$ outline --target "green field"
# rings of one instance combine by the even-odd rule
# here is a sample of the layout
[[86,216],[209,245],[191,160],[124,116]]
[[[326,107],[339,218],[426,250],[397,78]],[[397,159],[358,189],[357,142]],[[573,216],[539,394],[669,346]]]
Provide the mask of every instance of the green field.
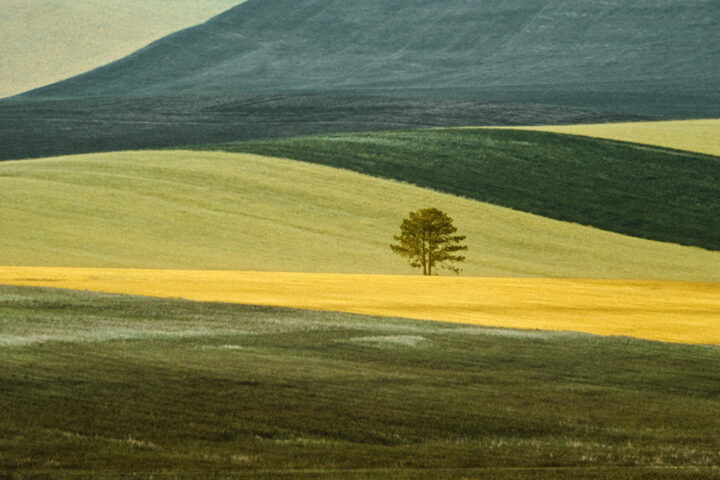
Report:
[[606,140],[540,132],[496,130],[444,129],[331,135],[235,143],[200,148],[253,153],[290,158],[352,170],[371,175],[398,180],[429,188],[544,216],[640,237],[720,250],[720,183],[720,158]]
[[720,281],[720,253],[643,240],[549,219],[365,175],[301,162],[222,152],[144,151],[67,157],[0,163],[0,202],[4,207],[0,222],[0,265],[34,266],[121,267],[368,273],[414,273],[405,260],[393,254],[388,246],[408,211],[430,205],[449,212],[469,245],[464,275],[620,278],[707,281]]
[[[0,101],[0,480],[720,480],[720,28],[720,0],[606,2],[422,0],[220,0],[237,6],[196,26],[175,32],[94,70]],[[83,37],[81,11],[100,0],[0,0],[0,24],[12,24],[0,45],[0,85],[13,81],[12,49],[60,29],[88,48],[43,40],[45,59],[22,58],[22,62],[42,75],[51,60],[69,67],[101,44]],[[449,214],[468,248],[460,275],[423,276],[389,248],[409,212],[432,206]],[[105,34],[122,23],[122,41],[132,40],[138,22],[117,22],[134,0],[103,8]],[[164,14],[189,19],[183,5],[211,0],[145,1],[147,12],[173,4]],[[145,15],[144,26],[159,26],[156,15]]]
[[0,287],[0,471],[8,478],[98,478],[178,478],[549,478],[717,478],[720,459],[717,433],[720,429],[720,350],[715,347],[688,346],[576,334],[482,328],[448,324],[222,304],[212,304],[15,287]]

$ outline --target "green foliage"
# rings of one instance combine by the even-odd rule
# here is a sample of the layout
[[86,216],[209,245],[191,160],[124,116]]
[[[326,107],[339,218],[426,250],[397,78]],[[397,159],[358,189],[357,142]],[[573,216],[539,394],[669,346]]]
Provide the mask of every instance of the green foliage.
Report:
[[452,266],[451,263],[459,263],[465,260],[464,256],[456,255],[456,252],[467,250],[467,246],[459,244],[467,237],[459,235],[453,235],[457,230],[451,217],[436,208],[425,208],[409,213],[408,217],[403,219],[400,229],[400,234],[392,236],[398,244],[390,245],[393,252],[408,259],[410,264],[414,268],[422,268],[423,275],[431,275],[436,264],[456,273],[460,272],[459,268]]
[[0,286],[0,472],[16,478],[244,478],[439,479],[456,478],[527,479],[586,478],[709,479],[717,476],[720,423],[720,350],[713,347],[690,346],[554,332],[507,330],[339,314]]
[[439,129],[409,131],[345,134],[235,143],[201,148],[255,153],[295,159],[348,169],[367,174],[407,182],[424,187],[544,216],[638,237],[720,250],[720,181],[720,159],[716,157],[605,140],[538,132],[483,129]]

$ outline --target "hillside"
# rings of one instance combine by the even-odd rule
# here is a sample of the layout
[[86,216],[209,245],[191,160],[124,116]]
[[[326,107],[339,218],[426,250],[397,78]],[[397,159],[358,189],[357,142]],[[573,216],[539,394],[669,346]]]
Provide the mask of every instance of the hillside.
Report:
[[557,221],[403,184],[309,163],[218,152],[143,151],[0,163],[0,202],[4,207],[0,223],[0,265],[169,268],[371,273],[413,273],[405,261],[391,252],[388,246],[408,211],[431,205],[449,212],[468,239],[469,250],[464,275],[622,278],[720,281],[720,253],[639,239]]
[[347,169],[370,175],[397,180],[436,190],[561,220],[573,222],[639,237],[720,250],[720,213],[719,158],[646,146],[543,132],[489,129],[437,129],[396,132],[343,134],[235,143],[198,148],[253,153],[300,160]]
[[536,125],[720,117],[720,27],[720,6],[712,0],[648,0],[626,1],[522,0],[485,2],[413,0],[250,0],[200,25],[170,35],[122,59],[82,75],[0,102],[0,160],[132,149],[179,147],[185,145],[334,132],[365,131],[439,126]]
[[368,0],[360,3],[349,0],[249,0],[201,25],[170,35],[123,59],[80,76],[27,94],[33,98],[185,94],[228,92],[326,90],[386,94],[406,96],[414,91],[423,96],[576,105],[638,113],[693,115],[718,109],[718,95],[720,59],[716,53],[720,40],[720,5],[711,0],[656,0],[585,2],[570,0],[515,0],[511,2],[468,2],[464,0]]
[[74,76],[121,58],[166,35],[204,20],[242,2],[240,0],[173,0],[173,8],[167,8],[166,0],[124,0],[120,2],[109,2],[101,0],[3,0],[0,18],[0,29],[3,33],[3,48],[0,57],[0,97],[17,94]]
[[0,102],[0,160],[33,158],[73,154],[125,150],[152,149],[263,138],[287,137],[320,133],[401,129],[441,126],[566,124],[629,121],[649,119],[643,116],[618,114],[586,109],[552,106],[410,99],[328,93],[320,94],[300,93],[296,94],[240,94],[166,95],[154,97],[121,97],[54,100],[26,100],[12,99]]
[[82,478],[113,477],[209,479],[438,479],[489,478],[497,480],[577,479],[579,473],[598,480],[632,478],[645,480],[713,479],[720,459],[714,440],[720,427],[718,392],[719,349],[573,334],[495,329],[371,317],[37,289],[0,287],[0,445],[0,471],[22,478]]
[[613,123],[574,125],[553,125],[526,127],[531,130],[578,135],[651,145],[712,155],[720,156],[720,119],[700,119],[694,120],[647,122]]

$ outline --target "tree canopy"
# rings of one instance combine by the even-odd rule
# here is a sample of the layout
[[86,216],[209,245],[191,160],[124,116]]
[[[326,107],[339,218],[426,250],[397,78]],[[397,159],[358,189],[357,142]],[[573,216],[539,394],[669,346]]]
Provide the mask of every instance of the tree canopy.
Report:
[[394,253],[406,257],[413,268],[422,268],[423,275],[433,275],[436,265],[456,273],[460,272],[459,268],[451,264],[465,261],[465,257],[456,253],[467,250],[467,246],[460,244],[466,237],[462,235],[455,235],[457,229],[453,224],[453,219],[443,212],[435,208],[424,208],[410,213],[408,217],[403,219],[400,229],[400,234],[392,236],[397,243],[389,245]]

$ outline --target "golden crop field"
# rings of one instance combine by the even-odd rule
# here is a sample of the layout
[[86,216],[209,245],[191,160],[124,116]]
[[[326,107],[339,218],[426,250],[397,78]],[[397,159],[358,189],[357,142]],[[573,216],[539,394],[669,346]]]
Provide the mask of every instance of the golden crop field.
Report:
[[675,149],[720,156],[720,119],[702,119],[698,120],[616,123],[600,124],[524,127],[508,127],[531,130],[578,135],[615,140],[652,145]]
[[262,272],[69,268],[37,267],[0,267],[0,284],[50,287],[159,297],[288,307],[378,315],[523,329],[573,331],[604,335],[618,335],[670,342],[720,345],[720,283],[523,278],[432,277],[388,275],[282,273]]

